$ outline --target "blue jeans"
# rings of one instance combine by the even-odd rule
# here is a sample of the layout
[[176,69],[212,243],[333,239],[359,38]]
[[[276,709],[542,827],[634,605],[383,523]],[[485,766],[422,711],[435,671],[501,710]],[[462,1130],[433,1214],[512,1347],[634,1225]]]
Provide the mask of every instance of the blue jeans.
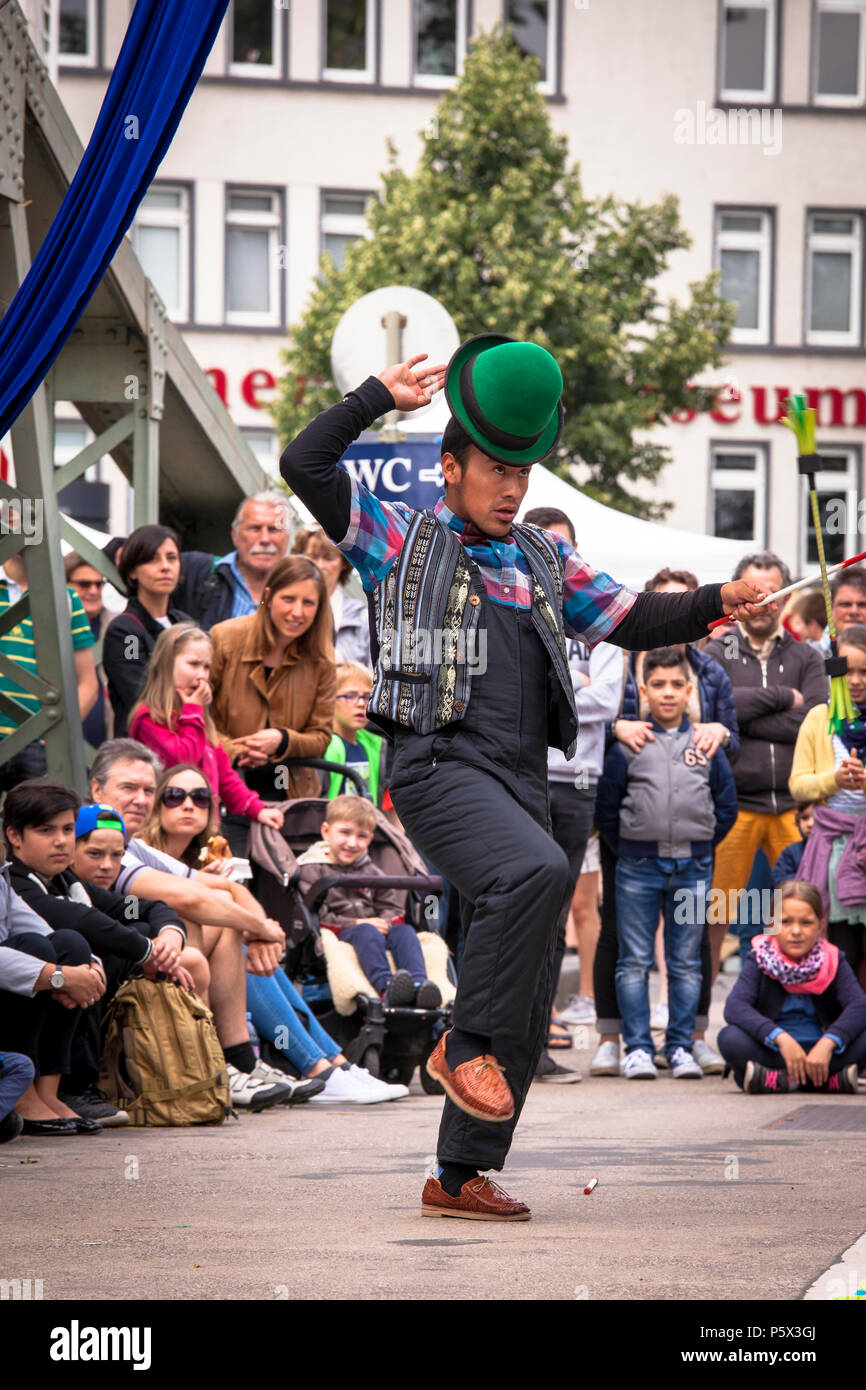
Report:
[[628,1052],[641,1048],[653,1055],[654,1047],[651,1036],[648,979],[660,915],[664,914],[664,942],[668,976],[669,1023],[664,1048],[669,1057],[678,1046],[690,1051],[701,987],[700,949],[705,917],[703,906],[712,883],[712,856],[700,858],[673,859],[665,858],[620,859],[617,864],[616,883],[618,955],[616,971],[616,994],[622,1021],[623,1039]]
[[378,993],[382,994],[393,976],[386,952],[391,952],[396,970],[408,970],[416,987],[426,980],[426,969],[422,952],[415,929],[408,923],[394,923],[385,936],[371,922],[361,922],[338,933],[340,940],[347,942],[354,948],[362,970]]
[[29,1057],[15,1052],[5,1052],[0,1055],[0,1121],[4,1120],[34,1080],[35,1068]]
[[340,1053],[340,1047],[319,1024],[312,1012],[288,979],[281,967],[273,975],[266,977],[247,975],[247,1006],[257,1033],[283,1053],[302,1076],[306,1075],[319,1060],[331,1061]]

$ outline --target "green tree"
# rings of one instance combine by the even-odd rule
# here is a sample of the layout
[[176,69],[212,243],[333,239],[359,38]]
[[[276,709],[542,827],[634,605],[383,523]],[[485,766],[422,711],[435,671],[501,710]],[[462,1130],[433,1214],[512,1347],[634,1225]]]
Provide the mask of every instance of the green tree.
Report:
[[429,125],[417,170],[410,176],[398,168],[392,144],[380,198],[372,202],[368,216],[372,237],[349,246],[341,270],[325,255],[306,312],[292,330],[292,344],[283,356],[289,372],[280,382],[273,413],[283,443],[340,396],[330,376],[329,344],[340,316],[361,295],[388,284],[412,285],[438,298],[453,316],[462,339],[489,330],[540,343],[557,356],[565,382],[565,428],[556,457],[546,461],[566,477],[569,462],[582,463],[582,485],[590,496],[628,512],[652,518],[663,516],[672,503],[640,498],[629,486],[657,480],[670,455],[659,443],[636,438],[681,409],[710,410],[716,398],[712,388],[687,390],[687,383],[707,366],[721,364],[734,309],[719,296],[716,272],[689,286],[689,302],[662,301],[656,284],[672,253],[690,245],[671,194],[650,205],[583,196],[578,166],[568,163],[567,140],[552,131],[543,97],[537,92],[537,61],[522,54],[506,33],[495,32],[475,40],[458,84],[443,96]]

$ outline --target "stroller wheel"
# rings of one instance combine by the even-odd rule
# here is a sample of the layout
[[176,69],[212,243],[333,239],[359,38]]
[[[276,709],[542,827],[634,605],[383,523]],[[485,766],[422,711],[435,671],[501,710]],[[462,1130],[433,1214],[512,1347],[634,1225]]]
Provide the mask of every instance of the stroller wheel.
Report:
[[419,1077],[424,1092],[429,1095],[441,1095],[445,1094],[443,1086],[429,1074],[426,1067],[427,1060],[435,1045],[435,1038],[426,1049],[419,1062]]
[[415,1061],[406,1061],[392,1066],[388,1069],[386,1077],[383,1079],[392,1084],[409,1085],[414,1074],[415,1068]]
[[381,1053],[378,1047],[370,1046],[364,1052],[359,1060],[358,1065],[369,1072],[372,1076],[378,1078],[380,1074]]

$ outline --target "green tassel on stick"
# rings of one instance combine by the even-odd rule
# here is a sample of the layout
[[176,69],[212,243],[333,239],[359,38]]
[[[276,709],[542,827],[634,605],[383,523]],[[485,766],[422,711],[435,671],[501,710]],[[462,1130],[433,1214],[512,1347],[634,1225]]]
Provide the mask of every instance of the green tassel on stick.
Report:
[[[797,440],[801,471],[808,475],[811,512],[815,534],[832,656],[831,660],[838,660],[836,633],[832,611],[832,605],[814,473],[819,465],[816,457],[815,410],[806,406],[805,398],[800,394],[785,399],[787,410],[781,421],[792,430]],[[854,707],[846,674],[835,674],[830,677],[828,730],[831,736],[843,733],[847,723],[853,728],[861,728],[861,722]],[[809,469],[809,460],[815,460],[815,468]]]

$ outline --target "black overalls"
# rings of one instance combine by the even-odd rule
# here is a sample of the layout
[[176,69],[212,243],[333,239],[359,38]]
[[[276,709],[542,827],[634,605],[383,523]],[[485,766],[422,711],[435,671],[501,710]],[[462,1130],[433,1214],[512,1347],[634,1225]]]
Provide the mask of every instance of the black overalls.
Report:
[[424,737],[398,728],[390,786],[393,802],[412,842],[460,892],[465,937],[453,1023],[462,1030],[491,1037],[491,1051],[503,1067],[515,1101],[513,1120],[497,1124],[474,1119],[446,1099],[437,1148],[437,1159],[488,1169],[501,1169],[546,1036],[554,991],[553,958],[559,920],[567,908],[571,885],[566,857],[549,835],[547,768],[548,657],[527,610],[506,607],[488,598],[479,569],[467,556],[472,573],[472,593],[481,605],[479,624],[487,633],[486,671],[473,676],[465,719]]

